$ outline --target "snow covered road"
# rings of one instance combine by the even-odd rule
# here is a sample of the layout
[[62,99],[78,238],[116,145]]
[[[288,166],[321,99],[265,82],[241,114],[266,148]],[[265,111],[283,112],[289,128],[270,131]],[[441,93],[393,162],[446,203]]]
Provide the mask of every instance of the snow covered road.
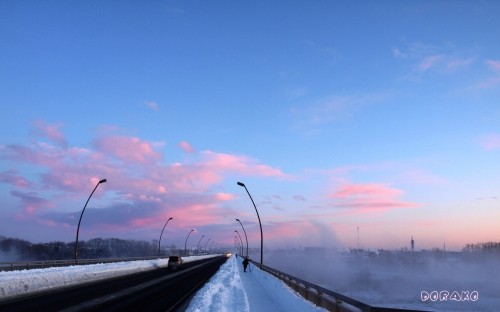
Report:
[[315,311],[327,311],[324,309],[317,307],[297,294],[285,284],[273,276],[260,270],[259,268],[251,265],[251,271],[243,272],[243,269],[236,256],[232,256],[219,270],[203,288],[199,290],[188,307],[187,312],[226,312],[239,311],[243,312],[258,311],[269,312],[290,311],[304,312]]

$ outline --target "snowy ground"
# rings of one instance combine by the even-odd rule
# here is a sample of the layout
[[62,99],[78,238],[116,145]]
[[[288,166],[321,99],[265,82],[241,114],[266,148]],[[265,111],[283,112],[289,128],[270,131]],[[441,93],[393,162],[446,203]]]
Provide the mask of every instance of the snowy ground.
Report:
[[195,295],[186,311],[189,312],[228,312],[237,311],[241,312],[256,311],[270,312],[291,311],[303,312],[316,311],[327,311],[317,307],[297,294],[285,284],[273,276],[264,272],[252,265],[247,272],[243,272],[240,259],[232,256],[219,270],[205,286]]
[[[86,265],[80,265],[64,267],[0,272],[0,301],[11,299],[29,294],[33,294],[51,289],[55,289],[109,278],[124,275],[145,271],[161,267],[166,267],[168,263],[168,259],[156,259],[154,260],[146,260]],[[183,257],[184,261],[188,262],[213,257],[215,255],[199,256]]]
[[[194,297],[187,310],[191,312],[212,312],[237,311],[241,312],[258,311],[271,311],[275,312],[284,311],[311,312],[324,311],[296,294],[286,285],[274,277],[251,265],[251,271],[243,272],[241,262],[233,255],[228,260],[212,278]],[[153,269],[165,266],[169,263],[167,259],[137,261],[63,267],[15,271],[7,272],[0,272],[0,301],[11,299],[29,294],[33,294],[50,289],[54,289]],[[185,262],[192,261],[213,256],[184,257]]]
[[[299,264],[304,263],[298,255],[274,258],[271,254],[268,258],[269,265],[283,271],[302,278],[371,305],[399,308],[438,311],[496,311],[500,305],[499,284],[500,270],[496,263],[483,262],[481,271],[475,267],[448,263],[444,266],[437,266],[432,270],[428,269],[417,272],[402,274],[397,266],[390,266],[390,270],[379,266],[360,267],[350,258],[347,266],[333,260],[316,262],[309,257],[310,265],[304,267]],[[240,311],[323,311],[297,295],[281,281],[253,266],[251,272],[242,272],[241,258],[233,256],[229,259],[203,288],[195,295],[188,308],[188,312]],[[16,271],[8,272],[0,272],[0,301],[11,299],[28,294],[34,294],[41,291],[58,288],[164,267],[169,263],[167,259],[148,260]],[[421,291],[443,290],[479,290],[479,300],[422,302],[420,295]],[[187,262],[214,256],[188,257],[183,259]],[[446,270],[455,272],[455,274],[444,274]]]

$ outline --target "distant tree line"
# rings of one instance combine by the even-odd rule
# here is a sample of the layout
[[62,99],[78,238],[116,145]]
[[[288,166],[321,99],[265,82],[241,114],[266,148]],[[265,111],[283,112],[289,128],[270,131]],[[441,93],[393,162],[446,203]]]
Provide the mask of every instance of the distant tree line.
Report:
[[[67,243],[58,241],[46,243],[32,243],[28,241],[15,238],[11,238],[0,236],[0,261],[28,261],[51,260],[65,260],[74,258],[75,241]],[[117,258],[126,257],[137,257],[158,255],[158,241],[154,240],[151,242],[136,240],[126,240],[114,238],[97,238],[86,241],[79,241],[78,246],[78,258],[85,259]],[[176,246],[170,246],[171,250]]]
[[477,252],[500,253],[500,242],[483,242],[485,243],[466,244],[464,248],[463,249],[464,252]]

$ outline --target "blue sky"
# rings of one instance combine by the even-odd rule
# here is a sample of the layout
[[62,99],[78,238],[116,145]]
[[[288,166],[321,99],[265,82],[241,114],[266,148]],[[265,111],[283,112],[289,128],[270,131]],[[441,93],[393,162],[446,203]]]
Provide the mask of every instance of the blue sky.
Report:
[[356,227],[360,228],[362,246],[373,248],[397,248],[408,246],[411,235],[423,249],[446,245],[459,250],[464,244],[498,239],[498,193],[500,149],[500,87],[499,4],[495,1],[316,2],[256,3],[229,2],[161,1],[73,1],[4,1],[0,3],[0,104],[2,115],[0,138],[0,234],[38,241],[73,240],[77,219],[90,192],[101,177],[109,179],[92,197],[82,222],[81,238],[112,237],[155,240],[168,217],[175,216],[167,231],[167,243],[180,245],[190,229],[225,244],[232,244],[236,217],[243,220],[256,246],[260,235],[255,212],[244,190],[235,184],[243,180],[254,197],[262,217],[267,247],[313,245],[356,247]]

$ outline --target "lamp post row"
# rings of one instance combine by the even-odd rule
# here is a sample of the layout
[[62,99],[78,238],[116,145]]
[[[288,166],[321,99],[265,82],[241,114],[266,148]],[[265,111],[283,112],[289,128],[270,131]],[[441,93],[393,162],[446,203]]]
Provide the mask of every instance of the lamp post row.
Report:
[[238,231],[236,229],[235,231],[237,234],[239,238],[239,242],[241,242],[241,254],[243,257],[243,243],[240,235]]
[[205,244],[204,250],[206,251],[207,249],[208,242],[212,239],[209,238]]
[[239,250],[240,254],[243,254],[243,246],[241,241],[239,241],[241,240],[237,238],[239,237],[235,235],[234,238],[235,236],[235,244],[237,241],[237,246]]
[[201,242],[201,241],[205,236],[204,234],[200,239],[198,245],[197,246],[197,250],[196,248],[198,255],[199,253],[199,246]]
[[237,220],[240,224],[244,232],[246,240],[246,255],[248,258],[248,240],[246,232],[243,226],[243,225],[239,219],[236,219],[236,222]]
[[[100,184],[107,182],[107,179],[102,179],[98,181],[98,182],[88,198],[81,213],[77,227],[75,243],[74,252],[75,263],[79,262],[78,261],[78,251],[79,231],[83,215],[90,199]],[[158,246],[158,253],[160,256],[161,242],[162,236],[165,229],[169,221],[173,219],[171,216],[166,222],[164,226],[160,235]],[[191,230],[188,235],[185,242],[185,249],[184,253],[186,254],[187,248],[187,240],[189,237],[189,235],[195,230]],[[214,242],[215,244],[215,241],[214,240],[211,246],[211,248]],[[202,239],[204,236],[203,234]],[[201,243],[201,238],[200,241]],[[205,248],[206,250],[206,245]]]
[[[78,247],[79,231],[81,223],[82,218],[87,205],[90,199],[97,188],[100,184],[108,181],[105,179],[100,179],[93,190],[89,196],[85,204],[81,214],[79,220],[77,228],[75,244],[75,263],[78,259]],[[237,182],[237,185],[244,187],[251,200],[256,212],[258,219],[260,228],[261,236],[260,261],[261,264],[263,264],[263,235],[262,226],[259,214],[254,201],[244,183],[240,182]],[[165,228],[169,221],[174,218],[170,217],[165,224],[160,235],[158,250],[159,255],[160,253],[161,239]],[[248,239],[244,228],[240,220],[236,219],[240,224],[244,232],[246,239],[246,256],[248,256]],[[192,229],[188,234],[185,241],[185,248],[184,252],[186,255],[187,249],[187,241],[190,235],[194,230]],[[206,242],[204,250],[206,251],[209,240],[210,242],[210,237]],[[201,243],[201,239],[205,236],[201,236],[197,249],[199,250],[199,244]],[[237,231],[234,232],[237,232],[241,242],[243,248],[241,237]],[[214,240],[209,248],[211,248],[215,242]]]
[[240,182],[237,182],[237,185],[244,187],[251,200],[257,214],[258,219],[260,228],[261,238],[260,258],[260,264],[263,264],[263,235],[262,226],[259,214],[255,204],[249,192],[244,183]]

